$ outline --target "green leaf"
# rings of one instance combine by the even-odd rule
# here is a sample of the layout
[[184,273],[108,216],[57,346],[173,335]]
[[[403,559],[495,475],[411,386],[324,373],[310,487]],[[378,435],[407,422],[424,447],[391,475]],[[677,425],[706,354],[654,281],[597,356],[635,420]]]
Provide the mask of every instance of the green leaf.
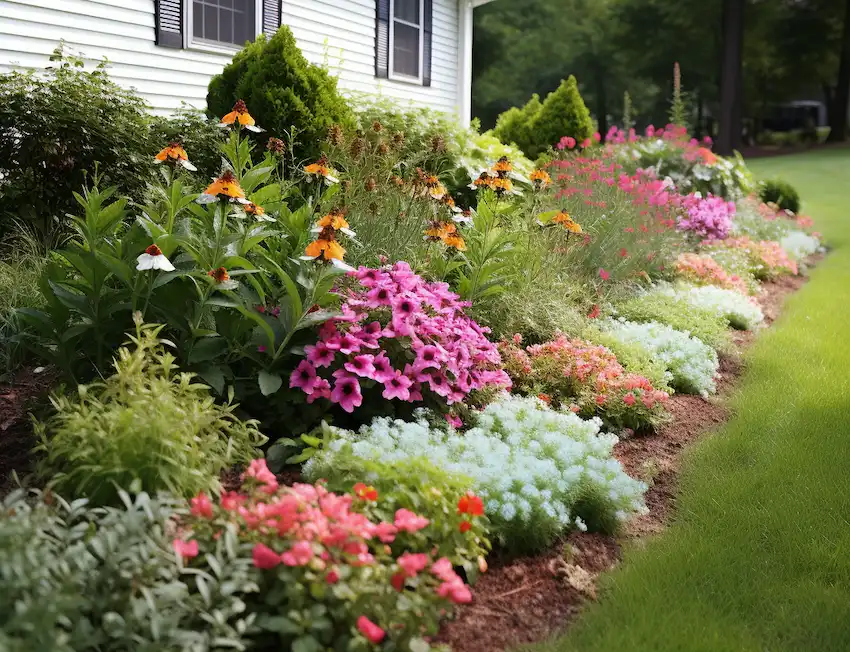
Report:
[[313,636],[307,635],[297,638],[292,642],[291,651],[294,652],[322,652],[323,649],[321,645]]
[[264,396],[268,396],[278,391],[282,385],[282,379],[280,375],[261,370],[258,376],[258,382],[261,392]]
[[225,377],[223,369],[219,366],[207,365],[196,370],[197,375],[220,395],[223,395],[225,386]]
[[228,345],[227,341],[221,337],[206,337],[196,341],[188,358],[190,364],[208,361],[217,357],[227,351]]

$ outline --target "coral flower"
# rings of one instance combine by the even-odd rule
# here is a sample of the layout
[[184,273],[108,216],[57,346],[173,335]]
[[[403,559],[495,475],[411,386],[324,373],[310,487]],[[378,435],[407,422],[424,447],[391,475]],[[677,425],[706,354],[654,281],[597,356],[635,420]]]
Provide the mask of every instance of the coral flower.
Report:
[[458,502],[458,514],[468,514],[471,516],[482,516],[484,513],[484,507],[482,499],[471,492],[469,492],[461,497]]
[[321,230],[316,241],[307,246],[305,252],[305,256],[313,259],[321,259],[327,261],[342,261],[346,250],[336,241],[335,230],[331,227],[326,227]]
[[196,540],[186,541],[179,539],[175,539],[173,542],[173,547],[176,553],[184,559],[190,559],[198,556],[199,550],[198,542]]
[[329,185],[338,182],[338,178],[334,177],[334,172],[328,165],[327,157],[323,156],[316,162],[305,166],[304,171],[307,181],[319,180],[323,180]]
[[373,486],[369,485],[368,486],[363,483],[356,483],[353,488],[354,493],[361,499],[374,502],[378,500],[378,491]]
[[397,529],[401,531],[405,531],[411,533],[417,532],[427,526],[431,522],[426,518],[422,517],[407,509],[401,508],[396,511],[394,524]]
[[356,622],[357,628],[371,643],[376,644],[380,643],[385,638],[385,631],[366,617],[361,615]]
[[174,271],[174,266],[161,251],[157,245],[153,244],[146,248],[145,252],[137,257],[137,270],[141,271],[158,269],[164,271]]
[[257,543],[252,550],[252,559],[255,567],[266,570],[274,568],[281,563],[281,556],[263,543]]
[[341,230],[349,228],[349,224],[345,218],[343,212],[339,209],[333,209],[327,214],[318,220],[318,226],[322,228],[330,227],[336,230]]
[[272,222],[275,220],[273,218],[269,217],[265,214],[265,209],[261,206],[249,201],[244,205],[244,209],[247,214],[252,215],[260,221],[265,221]]
[[156,155],[154,163],[158,164],[163,162],[167,162],[175,165],[179,165],[190,171],[196,171],[197,169],[194,165],[189,162],[188,157],[183,147],[178,142],[173,142]]
[[212,518],[213,514],[212,504],[209,498],[205,493],[201,492],[195,497],[190,500],[191,508],[191,514],[195,516],[206,518]]
[[249,113],[246,105],[244,101],[240,99],[233,105],[233,110],[222,118],[220,124],[223,126],[233,125],[237,123],[242,127],[255,132],[259,132],[264,131],[259,127],[257,127],[254,119]]
[[227,170],[219,177],[209,185],[199,199],[203,203],[208,203],[218,198],[227,198],[239,201],[244,204],[245,194],[238,181],[231,170]]

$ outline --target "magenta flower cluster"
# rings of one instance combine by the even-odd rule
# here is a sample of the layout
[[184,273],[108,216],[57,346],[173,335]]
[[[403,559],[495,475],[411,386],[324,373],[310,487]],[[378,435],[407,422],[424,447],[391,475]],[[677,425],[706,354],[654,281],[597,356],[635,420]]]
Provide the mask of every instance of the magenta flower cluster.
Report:
[[378,386],[384,399],[417,402],[424,400],[424,394],[430,393],[450,404],[461,402],[469,392],[491,386],[510,388],[510,378],[501,368],[501,359],[497,347],[486,338],[487,329],[480,326],[464,313],[465,303],[443,283],[428,283],[412,271],[406,262],[377,269],[361,267],[348,275],[357,282],[348,292],[339,317],[325,323],[319,331],[319,341],[314,345],[305,347],[306,357],[290,375],[290,388],[298,388],[306,393],[308,404],[326,398],[350,414],[363,403],[363,388]]
[[683,199],[682,203],[686,213],[678,218],[678,229],[685,231],[691,231],[704,238],[715,240],[721,240],[727,238],[731,229],[736,209],[734,202],[725,200],[721,197],[716,197],[709,194],[705,199],[695,194],[690,194]]

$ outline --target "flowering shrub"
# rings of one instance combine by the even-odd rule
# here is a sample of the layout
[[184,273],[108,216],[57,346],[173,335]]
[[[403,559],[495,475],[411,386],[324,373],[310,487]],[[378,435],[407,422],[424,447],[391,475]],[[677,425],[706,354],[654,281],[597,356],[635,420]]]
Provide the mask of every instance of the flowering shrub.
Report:
[[701,249],[701,253],[709,256],[726,272],[727,276],[740,278],[749,295],[756,295],[759,290],[759,283],[753,271],[748,253],[740,249],[724,246],[719,241],[715,246]]
[[351,285],[346,292],[341,316],[329,321],[320,329],[318,342],[305,348],[306,357],[291,374],[289,386],[305,393],[309,404],[322,399],[350,413],[370,399],[378,405],[393,401],[444,406],[462,401],[469,392],[491,386],[508,387],[510,382],[506,374],[498,368],[500,358],[497,348],[486,339],[486,331],[463,313],[466,305],[443,283],[427,283],[404,262],[380,269],[361,268],[350,274]]
[[[798,275],[798,268],[797,264],[782,247],[779,242],[771,241],[755,241],[746,236],[729,238],[719,243],[710,241],[703,243],[704,247],[709,251],[716,246],[735,248],[745,252],[749,258],[751,271],[757,279],[762,280],[786,274]],[[726,287],[719,283],[714,283],[721,286]]]
[[679,287],[660,287],[655,292],[676,298],[687,303],[696,309],[709,312],[727,321],[733,328],[745,330],[752,330],[765,320],[762,311],[756,300],[750,297],[746,297],[739,292],[712,286],[692,286],[684,285]]
[[40,475],[62,493],[79,497],[86,496],[95,504],[115,503],[118,499],[118,487],[133,487],[151,493],[166,489],[179,496],[189,496],[201,491],[217,490],[219,473],[235,464],[248,462],[260,452],[256,449],[267,441],[257,428],[257,421],[241,421],[234,413],[237,406],[229,403],[217,404],[206,387],[188,373],[177,374],[174,356],[164,349],[158,337],[162,327],[142,326],[137,317],[137,334],[131,338],[136,349],[120,348],[117,353],[114,374],[101,382],[79,387],[78,397],[60,396],[51,399],[56,412],[44,423],[36,426],[40,450],[46,453],[39,466]]
[[616,310],[618,315],[634,322],[657,322],[693,336],[717,350],[727,349],[731,343],[725,319],[711,310],[700,308],[674,293],[666,293],[649,291],[617,305]]
[[483,499],[485,512],[491,522],[491,534],[509,549],[534,550],[549,544],[558,534],[571,527],[610,530],[633,514],[645,511],[642,496],[647,486],[629,477],[611,454],[617,436],[601,434],[599,420],[584,421],[573,413],[550,410],[540,399],[504,395],[485,408],[461,437],[452,425],[429,423],[425,411],[418,412],[414,422],[379,418],[356,432],[333,428],[334,436],[327,447],[313,457],[306,467],[330,468],[339,460],[351,456],[393,464],[416,458],[426,458],[445,471],[468,476],[472,481],[472,490]]
[[[291,487],[281,487],[261,459],[246,470],[243,492],[225,492],[215,503],[202,493],[192,500],[191,516],[183,520],[174,548],[187,567],[204,569],[208,565],[207,554],[228,548],[238,550],[238,557],[252,560],[256,591],[240,595],[255,620],[249,633],[256,648],[319,650],[337,646],[341,649],[365,649],[366,643],[392,645],[394,649],[429,649],[421,636],[435,633],[440,615],[457,604],[471,602],[472,594],[447,558],[433,556],[429,541],[430,520],[406,508],[397,509],[390,520],[376,522],[360,511],[365,504],[381,500],[379,493],[364,484],[355,487],[356,496],[331,493],[321,484],[296,484]],[[481,510],[467,509],[466,519],[475,521]]]
[[780,240],[780,245],[787,253],[791,258],[798,261],[814,254],[820,249],[820,242],[817,238],[802,231],[794,230]]
[[257,590],[253,566],[221,550],[216,565],[185,572],[177,562],[171,545],[178,502],[164,498],[152,499],[143,492],[132,500],[124,493],[122,508],[90,508],[83,499],[67,502],[57,494],[16,490],[0,501],[0,621],[0,649],[11,652],[46,650],[53,652],[101,652],[105,650],[205,650],[220,652],[247,647],[246,633],[255,617],[245,611],[244,597]]
[[782,213],[753,197],[750,197],[737,202],[737,211],[732,231],[734,236],[748,236],[751,240],[763,241],[779,241],[795,227],[794,223]]
[[730,231],[736,208],[734,202],[710,195],[704,198],[695,194],[686,196],[683,202],[684,207],[687,211],[685,215],[679,218],[678,225],[679,229],[692,232],[702,238],[719,239],[726,238]]
[[676,272],[679,277],[685,280],[698,285],[713,285],[728,289],[732,289],[747,294],[748,287],[745,281],[735,274],[730,274],[708,254],[683,253],[676,259]]
[[667,392],[655,388],[647,378],[634,373],[627,373],[610,349],[579,339],[571,339],[559,334],[553,341],[521,349],[518,344],[519,336],[510,341],[503,340],[499,345],[505,369],[512,378],[514,389],[528,395],[537,396],[554,407],[565,407],[584,417],[600,416],[605,423],[614,427],[637,430],[658,425],[665,417],[664,403],[669,396]]
[[716,352],[709,346],[696,338],[665,325],[654,322],[642,324],[621,320],[609,320],[600,325],[602,330],[621,342],[629,344],[638,344],[665,364],[672,375],[672,386],[679,392],[700,394],[705,396],[716,391],[715,380],[719,366]]

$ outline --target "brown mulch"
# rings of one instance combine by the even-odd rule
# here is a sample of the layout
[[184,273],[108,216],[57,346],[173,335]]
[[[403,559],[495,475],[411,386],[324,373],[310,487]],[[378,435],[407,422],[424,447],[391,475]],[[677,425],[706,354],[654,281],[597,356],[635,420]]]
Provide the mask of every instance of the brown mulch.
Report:
[[[598,574],[614,567],[620,559],[622,544],[660,533],[675,507],[678,468],[682,451],[702,435],[715,429],[730,417],[725,404],[743,370],[741,351],[752,343],[755,336],[749,332],[735,332],[736,353],[721,358],[718,394],[707,400],[697,396],[673,395],[668,404],[672,421],[655,433],[619,441],[615,448],[615,455],[630,474],[651,484],[645,498],[650,513],[633,519],[619,536],[575,532],[541,555],[511,559],[492,558],[490,570],[474,585],[474,603],[459,609],[456,618],[443,626],[437,641],[451,645],[453,652],[497,652],[548,638],[564,631],[581,610],[586,600],[595,598],[595,580]],[[785,277],[763,284],[763,293],[759,297],[768,325],[777,318],[785,298],[806,283],[806,277]]]
[[35,442],[30,412],[45,395],[48,389],[55,383],[57,375],[53,370],[36,367],[19,370],[10,383],[0,384],[0,498],[14,488],[15,484],[12,474],[13,470],[21,480],[32,470],[33,459],[31,452]]

